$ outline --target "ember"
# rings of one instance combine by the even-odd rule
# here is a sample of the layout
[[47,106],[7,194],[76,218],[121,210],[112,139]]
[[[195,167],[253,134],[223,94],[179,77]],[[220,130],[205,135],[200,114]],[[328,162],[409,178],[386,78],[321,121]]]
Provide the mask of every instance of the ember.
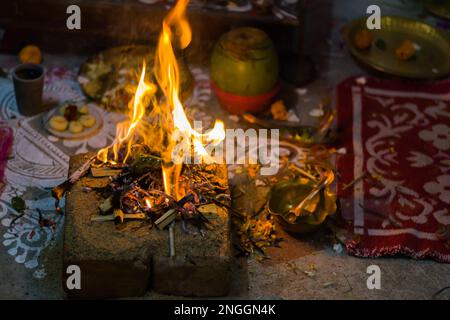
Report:
[[[143,153],[137,153],[131,148],[130,164],[117,164],[107,163],[107,167],[115,169],[120,166],[121,172],[105,187],[95,189],[102,195],[105,200],[100,206],[100,212],[104,217],[113,212],[111,219],[104,219],[100,217],[93,217],[93,221],[115,221],[118,225],[129,219],[139,219],[147,221],[151,225],[155,225],[162,229],[175,219],[177,214],[182,221],[183,229],[187,231],[186,224],[190,223],[196,227],[199,231],[208,224],[208,220],[197,208],[209,203],[216,203],[219,196],[225,193],[227,188],[222,186],[214,174],[215,165],[206,165],[184,166],[179,181],[180,187],[183,191],[184,196],[178,200],[165,192],[162,171],[162,159],[152,154],[146,148]],[[93,168],[106,165],[98,161],[92,164]]]

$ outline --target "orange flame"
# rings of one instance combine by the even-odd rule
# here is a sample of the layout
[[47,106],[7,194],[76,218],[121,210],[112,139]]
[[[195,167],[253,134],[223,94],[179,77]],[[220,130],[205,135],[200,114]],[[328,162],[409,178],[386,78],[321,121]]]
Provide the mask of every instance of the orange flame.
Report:
[[126,142],[126,154],[122,161],[124,163],[126,162],[131,152],[131,147],[134,141],[134,134],[138,126],[145,114],[146,107],[145,102],[145,97],[152,95],[156,92],[156,86],[151,83],[149,84],[145,83],[145,78],[146,66],[144,61],[139,83],[134,98],[129,104],[133,103],[130,115],[131,120],[129,120],[122,122],[117,125],[115,140],[111,146],[101,149],[97,154],[97,158],[104,162],[108,162],[108,157],[109,149],[112,149],[114,158],[111,162],[115,163],[119,162],[119,151],[122,145]]
[[[171,134],[171,144],[163,154],[165,165],[163,165],[163,174],[166,192],[176,198],[181,197],[178,193],[178,181],[181,170],[181,165],[178,161],[183,159],[183,152],[193,146],[196,153],[203,157],[207,157],[207,153],[203,145],[204,140],[210,143],[216,144],[223,140],[225,136],[224,124],[217,120],[213,130],[206,134],[201,134],[193,129],[187,118],[182,104],[179,97],[180,79],[179,69],[173,47],[173,43],[177,45],[182,49],[186,48],[189,44],[191,40],[192,34],[190,27],[185,15],[189,0],[179,0],[164,20],[155,58],[155,76],[166,97],[168,106],[172,109],[173,131]],[[185,145],[182,148],[174,149],[175,144],[180,142],[181,139]],[[179,154],[173,155],[174,150]]]
[[131,117],[131,120],[117,126],[115,142],[109,147],[98,151],[98,158],[105,162],[108,161],[108,151],[112,148],[115,162],[119,161],[118,150],[126,143],[127,152],[123,162],[125,163],[130,154],[135,133],[142,137],[145,143],[155,150],[160,152],[163,160],[163,173],[165,192],[175,198],[180,198],[178,191],[178,183],[182,165],[181,161],[185,155],[185,151],[193,147],[194,151],[204,159],[210,160],[202,141],[215,145],[221,142],[225,136],[224,124],[220,121],[216,121],[214,128],[206,134],[201,134],[194,130],[186,116],[179,96],[180,84],[180,73],[173,46],[174,44],[181,49],[185,48],[191,43],[192,33],[185,15],[189,0],[179,0],[162,22],[162,31],[159,38],[155,56],[154,73],[157,81],[165,96],[165,103],[159,104],[153,100],[153,106],[149,118],[158,122],[153,125],[145,121],[141,122],[145,114],[145,108],[144,97],[155,94],[156,90],[155,84],[146,84],[144,80],[145,72],[145,63],[141,76],[140,82],[135,94]]

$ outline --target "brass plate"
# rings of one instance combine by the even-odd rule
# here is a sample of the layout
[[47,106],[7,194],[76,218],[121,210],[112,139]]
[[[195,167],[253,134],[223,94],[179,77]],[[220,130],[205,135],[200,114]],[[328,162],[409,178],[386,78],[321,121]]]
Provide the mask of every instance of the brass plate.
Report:
[[[382,26],[380,30],[371,30],[374,37],[371,47],[366,50],[361,50],[356,48],[353,43],[354,38],[357,32],[366,28],[366,18],[355,20],[348,25],[345,30],[345,42],[353,57],[362,64],[382,73],[400,77],[415,79],[427,79],[442,78],[450,75],[450,42],[449,38],[443,31],[439,30],[428,24],[414,20],[404,18],[389,16],[382,17]],[[413,42],[418,49],[413,57],[405,62],[400,60],[395,56],[395,51],[405,40],[409,40]]]
[[431,13],[437,16],[442,18],[449,19],[450,21],[450,1],[448,0],[426,0],[425,4],[425,8]]

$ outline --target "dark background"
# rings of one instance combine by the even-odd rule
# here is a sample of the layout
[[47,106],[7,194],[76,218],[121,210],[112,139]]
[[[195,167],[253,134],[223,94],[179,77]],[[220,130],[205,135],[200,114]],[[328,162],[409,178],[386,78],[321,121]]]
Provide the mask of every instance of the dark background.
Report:
[[[17,53],[24,45],[37,44],[43,50],[50,53],[90,54],[112,46],[134,43],[153,43],[160,31],[162,19],[167,12],[164,4],[143,4],[135,0],[9,0],[0,2],[0,28],[3,38],[0,43],[0,53]],[[190,8],[188,14],[193,31],[193,41],[187,52],[190,62],[200,62],[208,58],[214,43],[223,32],[238,26],[254,26],[265,30],[273,39],[280,54],[296,54],[310,51],[311,47],[327,37],[320,34],[321,30],[329,30],[327,23],[331,7],[326,0],[307,1],[301,0],[299,21],[281,20],[269,12],[232,13]],[[67,30],[66,25],[67,14],[65,9],[72,4],[78,4],[81,9],[81,30]],[[312,29],[305,45],[305,31],[307,23]]]

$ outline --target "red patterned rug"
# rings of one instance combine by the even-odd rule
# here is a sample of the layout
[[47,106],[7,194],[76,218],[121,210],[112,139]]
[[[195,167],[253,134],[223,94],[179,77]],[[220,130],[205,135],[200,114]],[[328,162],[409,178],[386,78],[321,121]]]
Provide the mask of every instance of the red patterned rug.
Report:
[[338,125],[343,145],[346,149],[346,154],[337,160],[339,176],[338,187],[341,215],[347,222],[352,232],[345,245],[349,253],[364,257],[377,257],[387,255],[402,254],[416,259],[429,258],[444,262],[450,262],[450,80],[430,84],[404,83],[396,81],[367,78],[350,78],[340,84],[336,91],[336,100],[338,113]]

